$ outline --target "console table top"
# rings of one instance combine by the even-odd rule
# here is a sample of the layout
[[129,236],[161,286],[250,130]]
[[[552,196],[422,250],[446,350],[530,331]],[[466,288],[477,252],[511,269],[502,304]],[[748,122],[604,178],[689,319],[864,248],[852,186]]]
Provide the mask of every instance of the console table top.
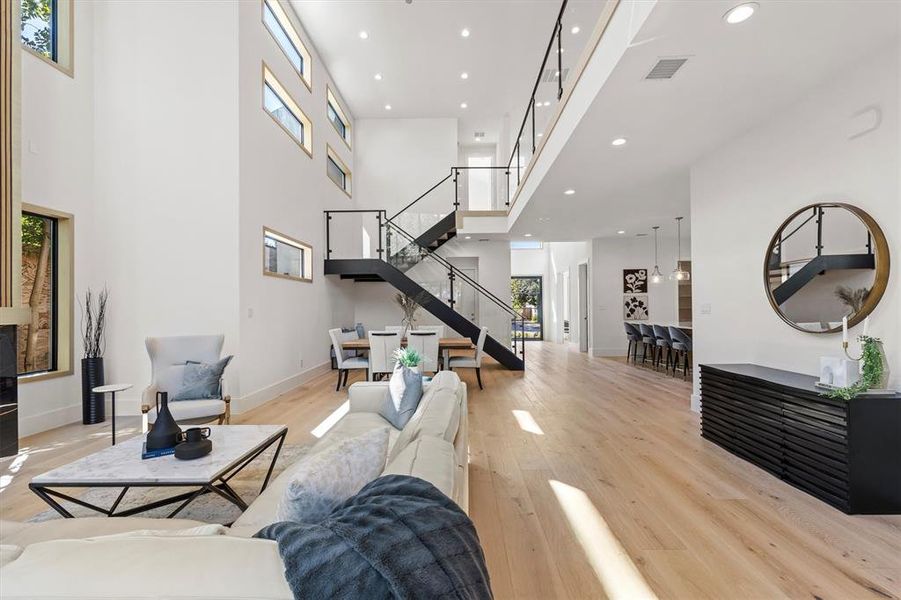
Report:
[[[738,375],[760,379],[771,383],[796,389],[816,394],[823,394],[824,390],[814,385],[819,379],[815,376],[808,375],[754,364],[742,363],[733,364],[712,364],[700,365],[706,367]],[[901,393],[893,396],[886,395],[871,397],[901,399]]]

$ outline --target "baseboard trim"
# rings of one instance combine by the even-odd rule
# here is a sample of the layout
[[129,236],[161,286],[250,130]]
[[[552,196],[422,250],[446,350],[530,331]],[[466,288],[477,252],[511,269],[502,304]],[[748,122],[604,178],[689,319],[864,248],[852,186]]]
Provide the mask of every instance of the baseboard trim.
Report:
[[591,355],[594,357],[626,357],[626,349],[622,348],[591,348]]
[[701,405],[701,398],[699,394],[692,393],[691,398],[691,402],[690,407],[693,412],[700,413]]
[[19,408],[19,420],[18,424],[19,430],[18,434],[20,438],[50,430],[72,423],[81,421],[82,415],[82,408],[81,403],[71,405],[54,409],[33,415],[25,416],[21,416],[21,405]]
[[280,381],[238,398],[232,398],[231,409],[232,414],[240,414],[258,407],[295,388],[300,386],[314,378],[324,374],[331,370],[330,360],[322,363]]

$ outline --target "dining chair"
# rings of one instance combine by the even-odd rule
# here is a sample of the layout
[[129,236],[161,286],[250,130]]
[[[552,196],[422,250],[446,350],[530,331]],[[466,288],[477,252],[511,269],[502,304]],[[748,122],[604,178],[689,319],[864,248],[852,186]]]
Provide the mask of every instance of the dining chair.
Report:
[[403,335],[403,332],[405,328],[404,326],[400,326],[388,325],[384,327],[384,331],[392,332],[396,332],[401,335]]
[[[347,382],[348,374],[351,369],[367,369],[367,379],[369,379],[369,368],[370,364],[368,358],[354,355],[352,351],[345,351],[343,347],[343,342],[350,338],[348,334],[352,332],[344,332],[339,328],[329,329],[329,333],[335,353],[336,364],[338,371],[338,379],[336,391],[339,391],[342,385],[342,375],[343,377],[343,385],[346,386]],[[352,333],[356,336],[356,331]]]
[[[672,349],[678,353],[677,361],[680,357],[682,361],[683,379],[687,374],[688,369],[691,362],[691,357],[693,346],[691,336],[682,328],[670,326],[669,331],[672,341]],[[676,366],[677,363],[674,361],[673,377],[675,376]]]
[[642,337],[639,328],[635,325],[628,322],[624,322],[625,333],[628,341],[627,352],[627,363],[631,354],[632,356],[633,364],[637,359],[637,354],[638,346],[642,341]]
[[440,339],[446,337],[445,332],[445,325],[423,325],[416,327],[416,330],[423,331],[435,331]]
[[370,345],[369,360],[370,365],[369,376],[370,381],[374,381],[377,375],[392,374],[396,361],[394,355],[396,350],[401,347],[401,333],[398,331],[385,331],[369,331],[369,338]]
[[449,358],[447,368],[452,371],[455,368],[474,368],[476,372],[479,389],[483,389],[480,373],[480,368],[485,340],[488,332],[488,327],[482,327],[479,334],[476,345],[475,353],[474,357],[462,356],[454,356]]
[[672,340],[671,340],[668,327],[654,324],[652,326],[656,340],[655,357],[654,365],[656,370],[659,366],[660,359],[663,358],[665,363],[665,371],[669,371],[670,361],[673,355],[672,348]]
[[642,323],[638,325],[641,337],[642,349],[642,364],[645,363],[648,347],[650,346],[652,350],[652,362],[654,352],[656,349],[656,339],[653,328],[649,325]]
[[439,336],[437,331],[418,329],[409,331],[407,335],[407,348],[413,348],[419,353],[423,360],[421,370],[434,373],[439,370]]

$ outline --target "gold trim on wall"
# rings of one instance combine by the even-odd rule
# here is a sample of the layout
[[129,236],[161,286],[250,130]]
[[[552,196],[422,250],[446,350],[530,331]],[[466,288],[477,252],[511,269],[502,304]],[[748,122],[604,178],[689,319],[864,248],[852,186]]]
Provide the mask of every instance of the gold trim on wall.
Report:
[[[75,32],[74,23],[74,0],[57,1],[57,23],[64,22],[62,29],[65,33],[62,40],[63,44],[58,44],[57,48],[58,60],[55,61],[20,42],[21,47],[28,53],[60,71],[69,77],[74,78],[74,36]],[[15,39],[20,39],[19,31]],[[9,0],[18,2],[20,0]]]
[[[327,84],[326,107],[326,115],[327,119],[331,124],[338,136],[344,143],[348,149],[352,151],[352,145],[353,127],[342,105],[342,103],[332,91],[331,84]],[[331,120],[328,116],[328,105],[333,103],[333,107],[341,120],[344,123],[346,131],[350,134],[347,136],[342,136],[336,125]]]
[[0,3],[0,238],[2,242],[0,249],[0,307],[10,308],[19,304],[16,273],[21,270],[15,251],[19,229],[16,217],[19,211],[18,204],[19,148],[18,139],[20,125],[18,116],[19,64],[19,6],[18,2],[6,1]]
[[[276,77],[264,60],[262,64],[261,97],[261,108],[311,159],[313,156],[313,129],[312,122],[302,110],[297,102]],[[286,107],[302,124],[304,128],[304,140],[300,140],[265,107],[265,88],[266,84],[270,86]]]
[[309,273],[309,277],[299,277],[268,271],[265,258],[265,244],[262,248],[262,272],[264,276],[272,277],[308,283],[313,283],[313,246],[307,243],[282,233],[264,225],[263,228],[263,241],[267,236],[272,237],[279,238],[286,243],[294,246],[302,250],[304,254],[303,261],[303,267],[304,271]]
[[326,177],[330,180],[342,191],[350,198],[352,198],[353,182],[352,173],[345,163],[330,145],[327,142],[327,158],[331,158],[339,167],[345,175],[345,187],[343,188],[328,175],[328,161],[326,161]]
[[[312,67],[313,63],[311,54],[307,49],[288,13],[281,4],[279,0],[261,0],[261,21],[264,27],[270,34],[276,44],[285,55],[289,63],[312,94]],[[274,34],[265,21],[265,7],[267,3],[284,30],[302,58],[304,67],[303,71],[297,69],[276,39]]]

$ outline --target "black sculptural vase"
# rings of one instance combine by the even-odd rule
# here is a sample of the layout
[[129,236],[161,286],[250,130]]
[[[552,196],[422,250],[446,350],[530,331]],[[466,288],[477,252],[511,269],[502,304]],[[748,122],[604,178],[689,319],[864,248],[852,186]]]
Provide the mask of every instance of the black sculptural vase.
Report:
[[82,394],[83,424],[95,424],[105,421],[105,404],[104,393],[92,393],[93,389],[104,385],[104,365],[102,356],[81,359],[82,375]]
[[146,440],[146,451],[171,448],[175,447],[182,432],[172,415],[168,406],[168,392],[157,392],[156,399],[156,405],[157,417],[150,431],[148,432]]

